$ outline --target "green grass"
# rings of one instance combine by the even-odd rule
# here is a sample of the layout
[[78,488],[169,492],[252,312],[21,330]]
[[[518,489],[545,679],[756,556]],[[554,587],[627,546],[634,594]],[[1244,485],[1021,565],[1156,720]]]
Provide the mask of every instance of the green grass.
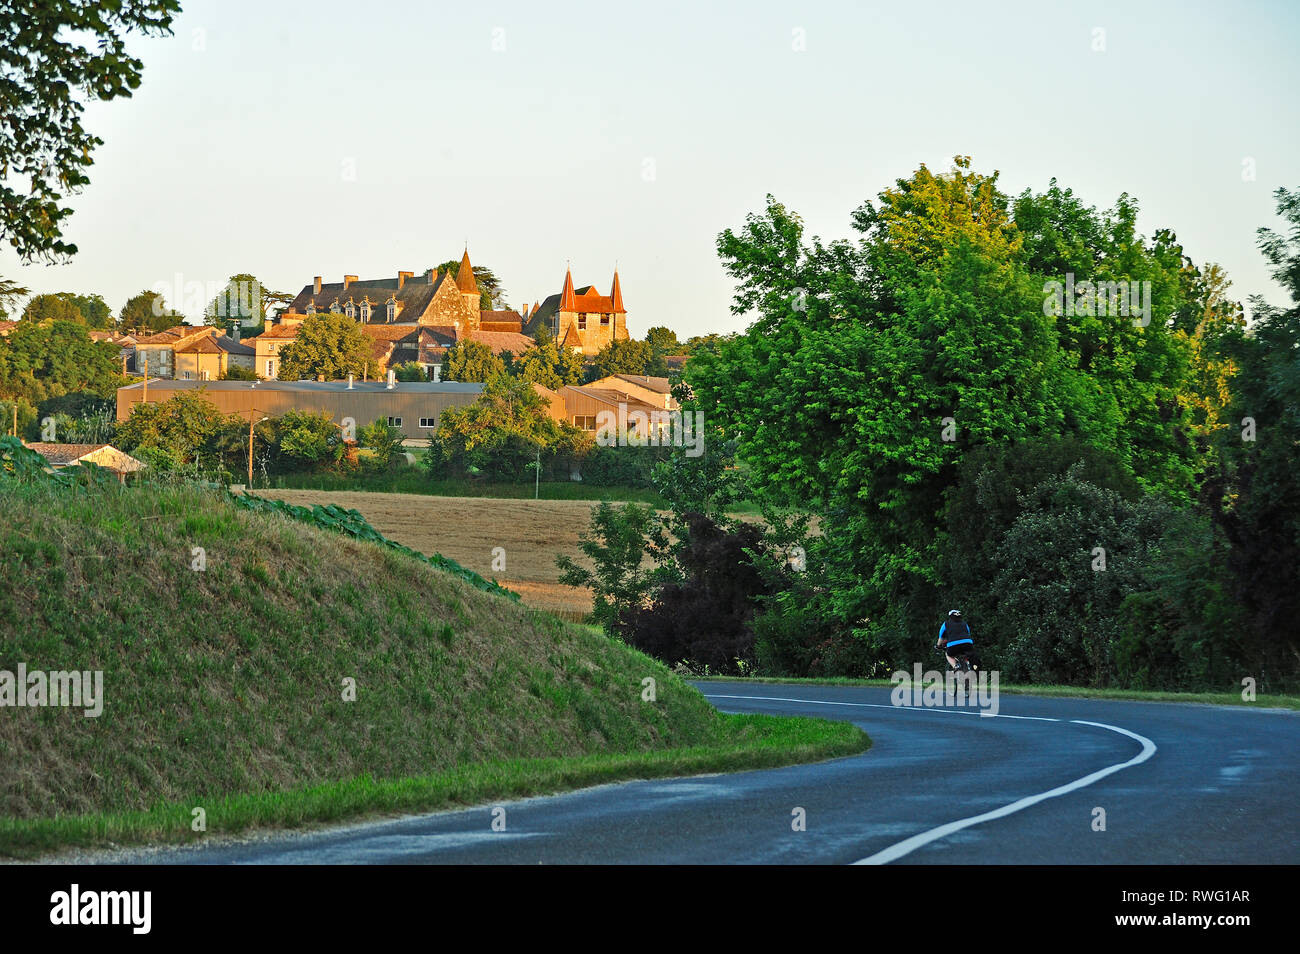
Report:
[[[149,843],[193,843],[212,835],[233,835],[257,829],[300,827],[394,814],[424,812],[556,792],[629,779],[644,779],[765,768],[856,754],[868,749],[871,741],[851,723],[754,715],[725,715],[721,717],[727,739],[716,744],[636,753],[608,753],[564,758],[511,760],[470,765],[435,774],[387,780],[364,776],[291,791],[178,802],[144,811],[31,819],[0,818],[0,850],[14,857],[30,857],[62,848]],[[201,833],[192,832],[193,808],[204,807],[207,829]]]
[[[757,767],[860,751],[869,743],[857,731],[795,720],[779,725],[722,717],[699,693],[661,664],[615,640],[482,590],[409,554],[271,512],[239,508],[228,494],[184,485],[74,488],[7,482],[0,495],[0,670],[101,670],[106,701],[98,719],[66,707],[5,708],[0,726],[0,853],[43,851],[57,846],[185,836],[192,806],[205,806],[211,831],[334,820],[383,811],[420,810],[628,777]],[[642,701],[643,678],[656,679],[657,700]],[[203,547],[206,569],[194,570],[194,547]],[[355,701],[344,698],[346,680],[355,680]]]
[[[534,498],[534,485],[531,481],[520,483],[506,483],[464,479],[431,480],[420,470],[408,467],[377,475],[349,476],[325,473],[288,474],[272,478],[268,488],[262,488],[260,483],[256,489],[292,489],[405,493],[442,496],[530,499]],[[660,509],[665,509],[668,503],[651,489],[620,486],[597,486],[582,482],[553,481],[541,483],[538,492],[539,500],[591,500],[627,501],[651,504]]]
[[[1258,693],[1254,701],[1243,700],[1240,692],[1184,692],[1098,688],[1050,685],[1012,684],[999,682],[999,692],[1040,696],[1227,705],[1257,708],[1282,708],[1300,710],[1300,696],[1270,693]],[[896,684],[887,679],[812,678],[748,676],[700,676],[691,678],[703,681],[841,686],[882,687],[891,688]]]

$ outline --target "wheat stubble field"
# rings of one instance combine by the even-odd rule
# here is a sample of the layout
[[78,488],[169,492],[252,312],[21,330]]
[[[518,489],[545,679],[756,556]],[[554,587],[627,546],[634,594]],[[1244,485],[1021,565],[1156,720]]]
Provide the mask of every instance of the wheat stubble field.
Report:
[[[413,494],[282,489],[261,491],[261,495],[305,506],[333,504],[359,511],[381,534],[424,553],[439,553],[519,593],[525,604],[576,620],[591,611],[590,591],[560,585],[554,558],[563,553],[579,560],[578,536],[588,528],[596,502],[429,496]],[[494,547],[505,548],[505,571],[492,569]]]

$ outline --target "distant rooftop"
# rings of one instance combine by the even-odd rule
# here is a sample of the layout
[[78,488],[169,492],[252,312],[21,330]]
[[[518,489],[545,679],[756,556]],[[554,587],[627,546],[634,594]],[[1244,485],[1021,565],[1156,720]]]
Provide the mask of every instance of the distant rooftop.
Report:
[[[215,392],[247,390],[289,392],[332,392],[348,390],[348,381],[289,381],[277,380],[252,382],[246,381],[219,381],[150,379],[148,383],[150,390],[164,390],[177,391],[205,389]],[[397,381],[394,390],[409,393],[480,393],[485,386],[481,383],[445,382],[407,382]],[[384,392],[388,390],[386,380],[363,382],[357,379],[352,386],[353,392]],[[143,389],[143,381],[122,387],[118,390]]]

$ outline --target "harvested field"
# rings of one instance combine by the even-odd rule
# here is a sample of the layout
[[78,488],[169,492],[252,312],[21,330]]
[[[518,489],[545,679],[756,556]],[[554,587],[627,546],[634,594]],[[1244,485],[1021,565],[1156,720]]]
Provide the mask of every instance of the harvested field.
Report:
[[[525,604],[575,620],[591,611],[590,591],[560,585],[554,559],[561,553],[579,559],[578,536],[588,528],[595,502],[461,497],[441,497],[396,493],[295,490],[266,490],[261,494],[304,506],[334,504],[359,511],[381,534],[424,553],[440,553],[520,593]],[[493,548],[505,548],[505,570],[493,570]]]

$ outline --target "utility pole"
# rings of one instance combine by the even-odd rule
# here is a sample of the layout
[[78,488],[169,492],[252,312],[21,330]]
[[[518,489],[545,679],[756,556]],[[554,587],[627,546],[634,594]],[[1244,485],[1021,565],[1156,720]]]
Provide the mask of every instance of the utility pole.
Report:
[[535,500],[539,499],[540,467],[540,457],[541,443],[537,444],[535,479]]
[[248,464],[248,478],[247,489],[251,489],[253,474],[253,465],[254,429],[255,423],[259,423],[267,419],[264,415],[261,419],[254,420],[254,415],[260,413],[255,409],[251,409],[250,414],[249,441]]

